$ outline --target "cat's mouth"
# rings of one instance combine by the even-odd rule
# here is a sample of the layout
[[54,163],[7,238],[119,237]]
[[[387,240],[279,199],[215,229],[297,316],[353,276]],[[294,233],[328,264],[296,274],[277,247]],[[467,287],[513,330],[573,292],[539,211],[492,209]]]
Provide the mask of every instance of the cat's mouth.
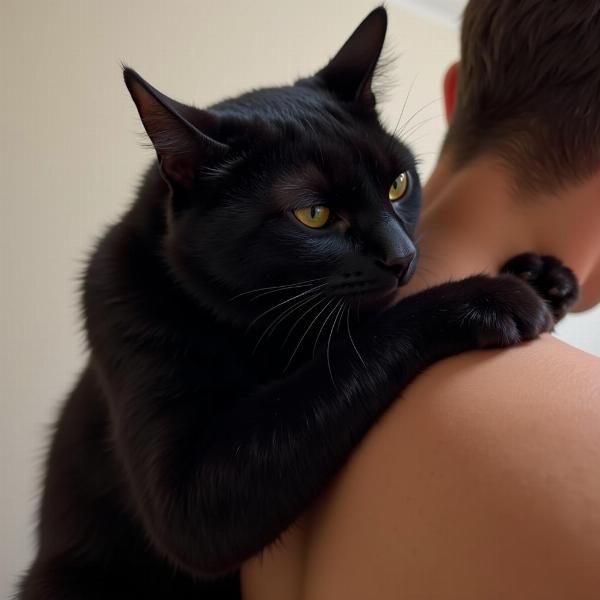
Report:
[[343,298],[346,304],[356,306],[358,310],[364,311],[384,310],[394,303],[394,299],[399,285],[382,285],[380,281],[374,280],[365,280],[351,284],[335,284],[331,285],[328,291],[332,297]]
[[398,288],[386,288],[385,290],[375,291],[360,294],[353,300],[361,310],[376,311],[384,311],[391,307],[396,301],[396,293]]
[[359,271],[347,272],[337,275],[328,282],[325,292],[330,297],[343,298],[346,303],[356,306],[361,311],[385,310],[395,303],[395,299],[399,288],[405,285],[413,276],[415,269],[413,263],[407,270],[396,275],[389,271],[382,277],[381,275],[369,277],[367,273]]

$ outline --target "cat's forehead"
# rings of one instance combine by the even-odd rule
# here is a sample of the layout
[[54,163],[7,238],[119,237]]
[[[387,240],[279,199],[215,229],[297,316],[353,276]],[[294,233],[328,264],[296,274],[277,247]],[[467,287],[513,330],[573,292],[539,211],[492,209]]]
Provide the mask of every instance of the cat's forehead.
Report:
[[[270,150],[272,156],[279,157],[284,164],[303,165],[299,172],[313,179],[315,171],[320,172],[322,177],[335,184],[345,185],[359,181],[366,176],[381,177],[397,176],[401,171],[415,171],[415,158],[409,148],[387,133],[379,126],[354,124],[354,126],[327,129],[319,128],[319,120],[315,122],[307,121],[290,136],[289,128],[277,138]],[[312,165],[309,170],[305,165]]]
[[269,88],[260,88],[221,102],[210,108],[220,113],[266,121],[285,121],[298,122],[304,119],[318,116],[343,123],[352,124],[353,118],[333,96],[317,87],[306,85],[292,85]]
[[380,177],[387,186],[389,177],[414,168],[414,159],[409,149],[385,132],[374,113],[363,117],[352,113],[349,106],[341,103],[328,93],[308,85],[295,85],[268,89],[259,89],[222,103],[216,107],[224,120],[228,121],[233,133],[241,132],[240,142],[244,157],[262,173],[286,174],[285,186],[292,186],[299,182],[310,189],[321,189],[328,186],[352,187],[360,184],[361,179]]
[[[341,103],[328,92],[308,85],[296,85],[273,88],[262,88],[223,102],[214,107],[224,123],[224,127],[232,131],[238,130],[245,132],[247,141],[257,147],[261,145],[281,145],[299,143],[309,138],[314,142],[336,141],[338,145],[355,145],[384,134],[376,116],[372,115],[367,119],[351,112],[348,105]],[[366,146],[362,151],[369,151]]]

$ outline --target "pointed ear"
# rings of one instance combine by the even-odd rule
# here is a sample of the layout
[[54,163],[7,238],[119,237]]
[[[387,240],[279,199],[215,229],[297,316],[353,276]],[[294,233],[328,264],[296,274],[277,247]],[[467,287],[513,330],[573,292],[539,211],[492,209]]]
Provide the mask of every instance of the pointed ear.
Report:
[[224,157],[228,150],[228,146],[217,141],[204,132],[214,130],[218,127],[217,117],[208,112],[181,104],[167,97],[148,83],[132,69],[124,67],[124,80],[135,104],[145,129],[157,153],[162,173],[171,184],[177,184],[189,189],[193,182],[196,171],[204,164],[213,162]]
[[374,72],[382,50],[387,28],[387,14],[385,9],[381,6],[371,12],[362,22],[326,67],[317,73],[316,77],[322,81],[326,87],[342,101],[358,103],[371,110],[375,105],[375,97],[372,91],[371,86]]

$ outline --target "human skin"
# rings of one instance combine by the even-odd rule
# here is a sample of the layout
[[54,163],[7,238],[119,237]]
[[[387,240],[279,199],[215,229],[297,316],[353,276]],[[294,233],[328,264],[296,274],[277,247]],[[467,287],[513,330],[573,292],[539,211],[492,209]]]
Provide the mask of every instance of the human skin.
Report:
[[[323,499],[307,514],[303,523],[289,532],[283,542],[244,567],[243,575],[245,598],[266,600],[385,599],[528,599],[596,599],[600,583],[600,480],[597,469],[600,458],[600,366],[597,360],[546,335],[542,340],[505,352],[470,353],[439,363],[418,380],[371,431]],[[511,373],[499,383],[498,372]]]
[[[474,599],[580,600],[598,598],[600,579],[600,360],[546,335],[536,341],[507,350],[472,352],[438,363],[419,376],[365,438],[326,493],[278,543],[244,565],[242,579],[245,600],[406,599]],[[600,172],[586,181],[535,199],[516,198],[508,170],[490,157],[482,157],[462,170],[453,171],[451,157],[443,155],[424,191],[420,269],[407,292],[479,272],[494,274],[511,257],[527,250],[557,256],[575,271],[582,286],[581,310],[600,301]],[[446,108],[451,118],[457,69],[450,70],[445,83]]]

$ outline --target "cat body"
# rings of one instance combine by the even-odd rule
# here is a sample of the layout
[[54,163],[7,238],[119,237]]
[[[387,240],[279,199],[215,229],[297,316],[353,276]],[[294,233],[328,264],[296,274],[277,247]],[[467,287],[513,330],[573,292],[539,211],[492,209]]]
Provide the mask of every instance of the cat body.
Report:
[[[371,83],[387,27],[384,9],[377,9],[367,17],[332,61],[315,76],[286,87],[255,91],[202,110],[171,101],[128,68],[124,77],[158,157],[145,178],[132,207],[100,240],[89,262],[82,291],[90,359],[59,417],[48,458],[38,531],[39,553],[21,585],[20,599],[238,598],[240,563],[277,539],[323,490],[370,427],[412,378],[434,361],[468,349],[509,345],[538,335],[552,326],[551,316],[538,292],[510,274],[495,278],[480,276],[433,288],[394,304],[396,289],[411,277],[416,263],[415,229],[420,205],[420,187],[412,153],[379,125]],[[573,297],[553,298],[563,306]],[[532,258],[518,267],[528,271]]]

